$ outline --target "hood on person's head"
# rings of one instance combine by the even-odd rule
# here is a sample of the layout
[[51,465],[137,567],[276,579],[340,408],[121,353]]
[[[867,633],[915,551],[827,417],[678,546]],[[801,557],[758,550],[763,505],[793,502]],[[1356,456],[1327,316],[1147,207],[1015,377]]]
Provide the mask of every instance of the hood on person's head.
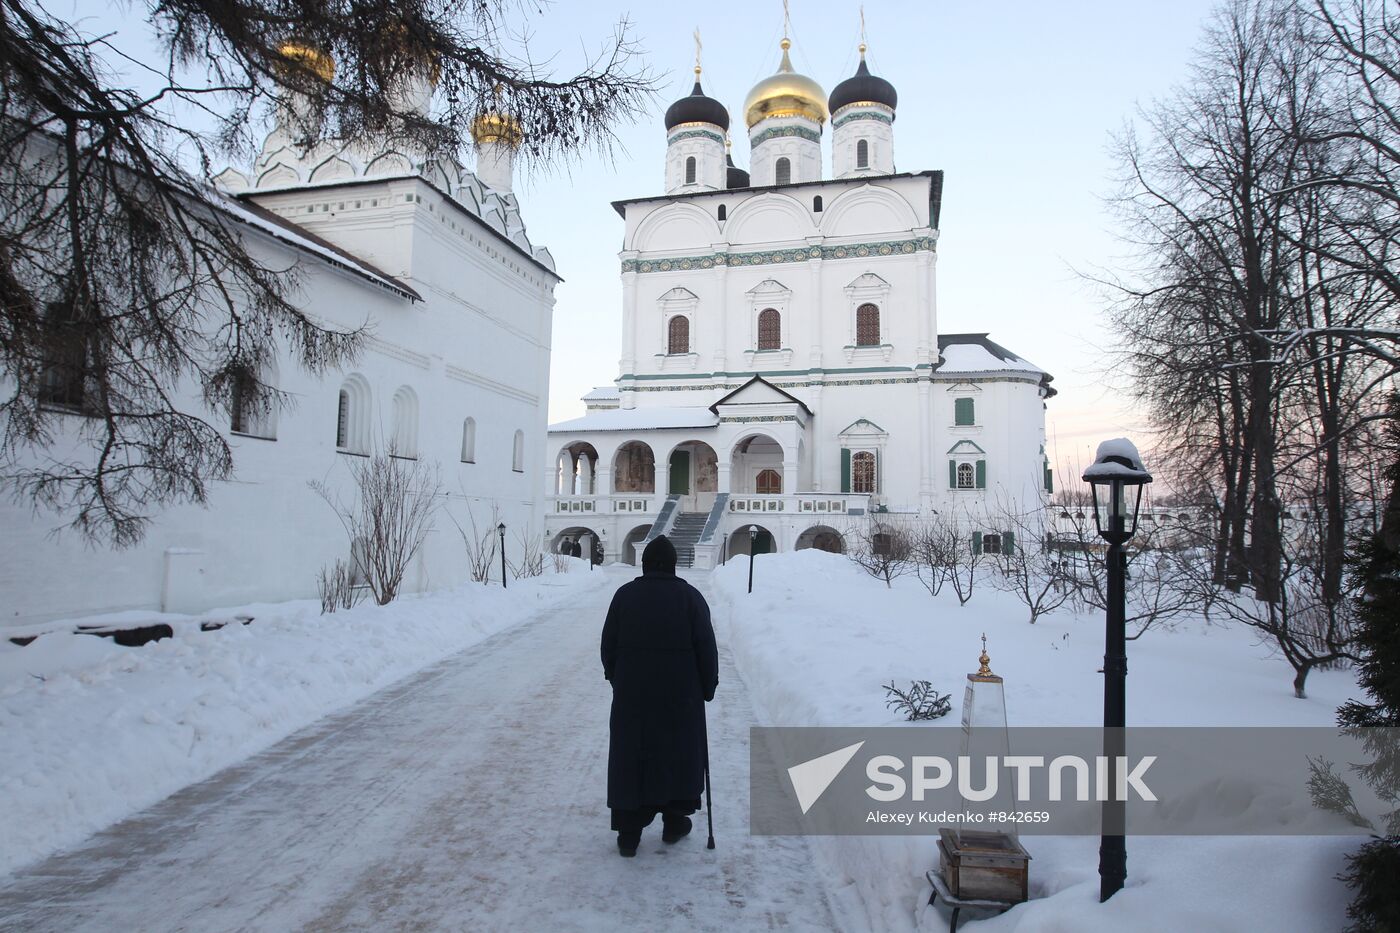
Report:
[[644,550],[642,557],[642,564],[644,572],[657,572],[675,574],[677,559],[675,548],[665,535],[661,535],[650,542]]

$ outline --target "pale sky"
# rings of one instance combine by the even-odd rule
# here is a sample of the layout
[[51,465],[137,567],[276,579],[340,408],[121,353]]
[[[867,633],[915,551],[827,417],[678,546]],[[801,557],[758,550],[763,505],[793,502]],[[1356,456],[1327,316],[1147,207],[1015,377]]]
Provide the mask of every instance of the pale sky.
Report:
[[[1053,374],[1059,394],[1049,402],[1046,427],[1056,467],[1087,464],[1099,439],[1125,434],[1145,443],[1145,428],[1125,406],[1102,360],[1109,341],[1101,296],[1075,273],[1124,265],[1104,199],[1116,190],[1109,137],[1133,117],[1138,104],[1167,94],[1188,77],[1191,51],[1213,6],[1209,0],[1081,0],[1051,4],[1021,0],[996,4],[927,0],[866,0],[869,67],[896,86],[895,161],[900,172],[946,171],[938,265],[938,325],[941,332],[983,332]],[[661,93],[635,124],[618,127],[619,145],[611,162],[587,153],[567,164],[517,177],[516,187],[531,240],[549,247],[566,282],[557,289],[549,415],[552,423],[582,413],[581,394],[617,377],[622,300],[617,256],[624,228],[610,201],[662,193],[665,137],[660,114],[691,87],[695,28],[703,38],[704,89],[730,108],[736,164],[749,166],[741,103],[752,85],[777,69],[783,18],[781,0],[720,0],[691,4],[590,0],[549,6],[527,23],[532,58],[552,61],[556,77],[571,73],[625,15],[641,50],[640,63],[658,75]],[[860,4],[791,0],[794,66],[830,90],[856,68]],[[58,0],[50,11],[79,18],[88,32],[115,30],[117,45],[150,46],[143,4]]]

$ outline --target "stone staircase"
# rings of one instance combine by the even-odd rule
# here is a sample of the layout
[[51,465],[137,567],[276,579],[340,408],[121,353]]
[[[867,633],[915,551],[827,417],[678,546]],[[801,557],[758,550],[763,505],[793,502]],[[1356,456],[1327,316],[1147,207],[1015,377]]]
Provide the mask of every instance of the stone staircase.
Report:
[[694,566],[694,547],[705,530],[709,517],[709,512],[681,512],[676,517],[667,535],[677,551],[677,567],[690,568]]

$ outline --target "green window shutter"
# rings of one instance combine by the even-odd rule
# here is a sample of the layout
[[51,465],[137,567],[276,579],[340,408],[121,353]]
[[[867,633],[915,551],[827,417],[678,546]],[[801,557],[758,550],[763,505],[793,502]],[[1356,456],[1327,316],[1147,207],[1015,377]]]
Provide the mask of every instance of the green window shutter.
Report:
[[974,554],[982,554],[982,540],[983,536],[981,532],[973,532],[972,537],[972,549]]
[[956,461],[950,460],[949,463],[949,489],[957,489],[957,478],[956,474],[957,470],[957,466]]
[[1047,465],[1044,470],[1044,479],[1045,491],[1048,493],[1054,493],[1053,473],[1050,467]]
[[975,482],[976,488],[981,489],[985,488],[986,484],[986,465],[984,460],[977,460],[975,470]]
[[841,492],[848,493],[851,491],[851,451],[847,448],[841,448]]
[[1002,533],[1002,553],[1005,555],[1014,555],[1014,534],[1010,531],[1006,531]]
[[875,462],[874,493],[879,494],[883,494],[882,475],[882,468],[883,466],[879,451],[874,451]]
[[955,401],[955,425],[960,426],[970,426],[975,424],[974,409],[974,400],[971,398],[957,398]]

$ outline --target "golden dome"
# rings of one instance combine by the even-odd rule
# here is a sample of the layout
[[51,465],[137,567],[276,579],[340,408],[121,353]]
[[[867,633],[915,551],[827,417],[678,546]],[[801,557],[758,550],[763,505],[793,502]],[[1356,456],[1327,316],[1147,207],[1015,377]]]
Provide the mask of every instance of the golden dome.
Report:
[[524,133],[518,121],[512,116],[495,112],[489,112],[479,116],[472,122],[470,130],[473,139],[478,146],[487,143],[503,142],[511,146],[517,146],[524,140]]
[[755,85],[746,98],[744,105],[746,123],[750,128],[767,117],[788,116],[802,116],[819,123],[824,123],[828,115],[825,92],[815,80],[794,72],[789,56],[790,41],[785,37],[781,43],[783,54],[778,72]]
[[333,80],[335,73],[335,63],[330,55],[312,46],[293,40],[287,40],[279,46],[278,53],[286,62],[295,64],[314,74],[324,82],[329,83]]

